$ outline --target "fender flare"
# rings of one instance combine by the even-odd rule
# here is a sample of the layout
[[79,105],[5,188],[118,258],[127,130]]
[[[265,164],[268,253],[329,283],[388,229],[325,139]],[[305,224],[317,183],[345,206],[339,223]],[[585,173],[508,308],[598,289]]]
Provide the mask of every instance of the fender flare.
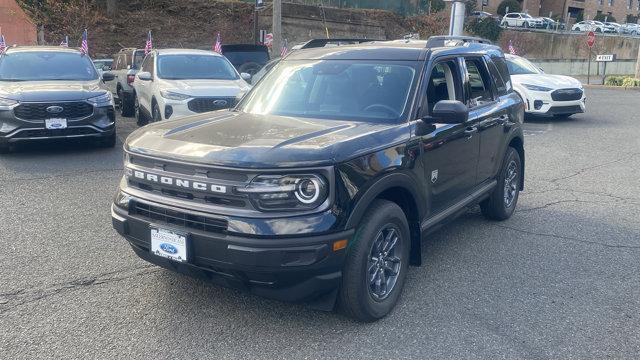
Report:
[[418,211],[418,221],[421,220],[426,212],[426,200],[419,190],[417,185],[412,177],[401,172],[387,174],[378,179],[374,184],[367,189],[357,201],[347,221],[346,227],[348,229],[357,227],[369,206],[379,195],[390,188],[399,187],[405,189],[412,195]]

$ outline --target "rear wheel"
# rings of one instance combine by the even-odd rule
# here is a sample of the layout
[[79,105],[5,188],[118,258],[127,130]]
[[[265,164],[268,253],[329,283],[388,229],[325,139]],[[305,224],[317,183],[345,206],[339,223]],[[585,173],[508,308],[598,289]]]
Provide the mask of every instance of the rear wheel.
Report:
[[480,203],[482,214],[489,219],[502,221],[510,218],[515,210],[519,196],[522,172],[522,162],[519,154],[513,147],[509,147],[506,153],[504,161],[497,180],[498,184],[491,194],[489,198]]
[[361,321],[370,322],[386,316],[394,307],[401,294],[409,265],[410,237],[409,227],[405,214],[397,204],[384,200],[376,200],[370,207],[357,230],[354,242],[350,246],[345,264],[339,298],[340,308],[349,316]]

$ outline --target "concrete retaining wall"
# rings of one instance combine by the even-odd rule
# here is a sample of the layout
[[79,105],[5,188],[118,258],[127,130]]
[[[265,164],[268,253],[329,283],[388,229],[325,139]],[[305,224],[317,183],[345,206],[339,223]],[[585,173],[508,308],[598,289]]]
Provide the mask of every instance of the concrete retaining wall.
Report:
[[[531,59],[532,62],[541,68],[547,73],[574,76],[588,76],[588,60],[549,60]],[[633,76],[635,73],[636,61],[635,60],[620,60],[608,63],[606,67],[606,75],[629,75]],[[591,75],[596,76],[601,75],[603,71],[603,65],[592,60],[591,67]]]

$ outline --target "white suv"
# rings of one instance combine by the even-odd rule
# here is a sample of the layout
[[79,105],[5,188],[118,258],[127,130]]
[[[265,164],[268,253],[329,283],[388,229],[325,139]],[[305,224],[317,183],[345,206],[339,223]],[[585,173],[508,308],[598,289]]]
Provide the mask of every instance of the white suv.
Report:
[[528,14],[524,13],[508,13],[502,18],[501,25],[504,27],[513,27],[536,28],[543,28],[544,24],[543,20],[539,18],[534,18]]
[[137,120],[140,126],[144,125],[151,121],[158,121],[177,118],[200,113],[230,108],[234,106],[238,97],[250,89],[249,84],[245,80],[250,78],[250,74],[239,74],[228,60],[223,56],[210,51],[178,49],[163,49],[153,51],[146,56],[133,84],[136,94],[134,107]]

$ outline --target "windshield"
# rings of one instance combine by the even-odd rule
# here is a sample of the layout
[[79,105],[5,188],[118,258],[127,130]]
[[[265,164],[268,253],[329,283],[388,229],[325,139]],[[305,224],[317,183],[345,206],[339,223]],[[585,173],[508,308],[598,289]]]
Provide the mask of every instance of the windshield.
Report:
[[333,60],[295,60],[282,61],[271,70],[243,100],[237,109],[254,114],[268,114],[325,119],[344,119],[368,121],[396,121],[402,118],[407,111],[408,97],[415,82],[416,66],[413,62],[392,62]]
[[132,69],[139,69],[145,57],[145,55],[144,51],[140,50],[138,50],[134,52],[134,56],[133,60]]
[[238,79],[238,75],[232,65],[224,58],[220,56],[208,55],[181,54],[179,55],[163,55],[158,57],[158,75],[160,78],[173,80],[186,79],[209,79],[232,80]]
[[246,63],[254,62],[262,65],[266,64],[269,60],[269,56],[267,52],[263,51],[225,51],[224,55],[234,66],[238,67]]
[[532,18],[530,15],[526,14],[522,14],[522,18],[528,18],[526,19]]
[[517,57],[507,57],[506,60],[508,68],[510,75],[538,74],[542,73],[539,68],[527,60],[523,58]]
[[93,64],[89,58],[78,53],[70,52],[42,51],[28,51],[24,52],[16,52],[5,54],[0,60],[0,81],[37,81],[60,80],[68,80],[83,81],[96,80],[98,76]]

